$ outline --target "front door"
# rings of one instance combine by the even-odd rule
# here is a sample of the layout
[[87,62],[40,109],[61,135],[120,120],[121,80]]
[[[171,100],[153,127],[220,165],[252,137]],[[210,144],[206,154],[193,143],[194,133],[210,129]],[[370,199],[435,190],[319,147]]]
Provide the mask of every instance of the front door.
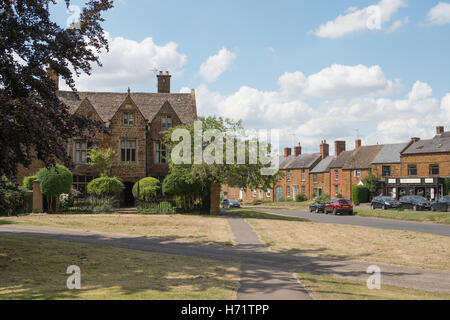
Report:
[[282,192],[282,188],[283,187],[279,186],[276,189],[276,201],[279,201],[283,196]]
[[298,194],[299,188],[299,187],[298,185],[294,185],[293,188],[293,198],[295,201]]

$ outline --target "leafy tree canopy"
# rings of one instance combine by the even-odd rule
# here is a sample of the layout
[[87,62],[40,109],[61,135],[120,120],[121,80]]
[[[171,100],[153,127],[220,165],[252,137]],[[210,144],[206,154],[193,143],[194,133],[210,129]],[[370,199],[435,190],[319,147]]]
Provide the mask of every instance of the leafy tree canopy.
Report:
[[73,181],[73,176],[69,169],[61,165],[57,164],[56,166],[49,168],[44,168],[39,171],[37,175],[40,182],[40,189],[42,194],[46,195],[50,197],[56,197],[62,194],[67,194],[70,192]]
[[110,148],[105,149],[101,148],[91,148],[88,153],[88,157],[90,160],[89,165],[99,171],[102,176],[110,176],[112,167],[116,164],[118,157],[117,152]]
[[134,184],[132,191],[133,195],[137,200],[138,198],[138,183],[139,185],[139,199],[147,201],[152,201],[156,200],[158,193],[159,192],[161,188],[159,180],[155,178],[151,177],[147,177],[142,179],[138,182]]
[[[112,0],[87,0],[81,13],[79,27],[73,28],[59,25],[50,19],[49,7],[55,4],[57,0],[0,0],[0,144],[2,148],[0,155],[0,175],[13,176],[16,172],[18,164],[29,166],[34,156],[52,166],[58,158],[65,164],[69,166],[71,162],[67,148],[67,140],[75,136],[85,137],[99,129],[104,129],[101,125],[83,117],[71,115],[68,107],[58,99],[54,81],[46,70],[47,66],[63,78],[68,86],[75,91],[73,72],[79,75],[83,73],[90,74],[92,62],[100,65],[98,54],[103,49],[108,49],[107,39],[100,23],[103,21],[101,14],[112,7]],[[68,7],[71,0],[65,0]]]

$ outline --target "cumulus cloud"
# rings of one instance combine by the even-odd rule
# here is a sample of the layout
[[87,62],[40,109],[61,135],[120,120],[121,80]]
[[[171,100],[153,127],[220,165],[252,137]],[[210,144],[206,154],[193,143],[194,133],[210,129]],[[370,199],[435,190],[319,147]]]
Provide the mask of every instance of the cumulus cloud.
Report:
[[[279,89],[266,91],[242,85],[235,93],[225,95],[208,89],[205,84],[196,89],[197,104],[200,115],[215,115],[244,121],[245,128],[268,129],[275,128],[281,130],[281,148],[301,141],[305,152],[317,152],[320,142],[324,138],[331,142],[336,139],[346,140],[349,148],[353,147],[355,136],[355,129],[359,129],[364,144],[407,142],[413,135],[425,138],[432,136],[436,125],[450,126],[450,92],[440,101],[432,96],[432,88],[428,83],[418,81],[405,93],[403,98],[394,99],[382,95],[382,90],[390,80],[375,81],[369,86],[364,84],[361,90],[349,90],[355,95],[342,97],[337,96],[326,99],[314,99],[314,104],[305,101],[307,97],[302,92],[310,79],[299,71],[281,75],[278,80]],[[375,94],[365,95],[357,95],[372,85]],[[377,76],[373,79],[380,79],[380,70],[375,69],[370,72]],[[327,83],[332,81],[325,78],[321,79]],[[344,72],[341,77],[349,77]],[[326,86],[326,92],[332,86]]]
[[433,24],[449,24],[450,22],[450,3],[440,2],[439,4],[429,10],[428,15],[428,21]]
[[[335,39],[345,36],[352,33],[360,32],[366,30],[376,30],[382,29],[382,26],[391,20],[392,16],[401,8],[406,6],[406,2],[403,0],[381,0],[378,4],[359,9],[355,7],[351,7],[347,9],[346,14],[340,15],[336,18],[323,24],[313,31],[315,35],[322,38]],[[400,22],[397,22],[393,27],[398,28]]]
[[200,74],[204,80],[210,83],[216,81],[219,76],[225,72],[236,58],[236,53],[230,51],[223,47],[218,53],[214,55],[209,57],[200,67]]
[[[81,91],[85,90],[108,91],[120,90],[125,91],[128,86],[139,85],[143,83],[149,83],[155,79],[154,70],[169,70],[172,74],[176,75],[180,73],[187,60],[186,55],[178,52],[178,46],[175,42],[170,42],[164,45],[158,45],[154,43],[152,38],[147,38],[139,42],[121,37],[112,37],[107,33],[107,37],[109,44],[109,52],[103,51],[100,55],[100,60],[104,66],[101,68],[93,64],[92,76],[82,75],[76,80],[77,89]],[[63,84],[61,89],[67,89],[67,85]]]

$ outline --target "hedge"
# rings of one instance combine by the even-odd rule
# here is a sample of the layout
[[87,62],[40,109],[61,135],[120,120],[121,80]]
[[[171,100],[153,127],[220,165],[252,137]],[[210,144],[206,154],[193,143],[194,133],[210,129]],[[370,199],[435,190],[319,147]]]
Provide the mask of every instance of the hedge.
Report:
[[97,178],[91,181],[87,186],[87,192],[92,195],[103,196],[113,196],[125,189],[124,184],[116,177],[110,177],[102,176],[104,177]]
[[352,198],[353,202],[355,205],[359,205],[361,203],[365,203],[369,202],[369,197],[370,193],[368,188],[364,186],[360,186],[358,185],[352,187]]
[[132,191],[134,198],[138,199],[138,183],[139,185],[139,199],[142,200],[148,201],[152,201],[156,200],[158,193],[161,189],[159,180],[155,178],[151,177],[147,177],[142,179],[138,182],[134,184]]
[[32,191],[33,189],[33,182],[38,179],[37,174],[35,175],[24,177],[22,186],[26,189]]

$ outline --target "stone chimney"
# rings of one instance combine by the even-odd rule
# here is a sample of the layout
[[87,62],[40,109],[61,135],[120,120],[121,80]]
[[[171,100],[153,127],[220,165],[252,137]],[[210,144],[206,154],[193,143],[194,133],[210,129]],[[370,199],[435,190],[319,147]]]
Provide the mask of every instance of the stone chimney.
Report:
[[46,70],[51,80],[55,83],[56,87],[56,92],[60,91],[59,90],[59,76],[51,67],[47,67]]
[[294,153],[296,157],[302,154],[302,149],[300,141],[297,146],[294,147]]
[[290,156],[291,156],[292,150],[291,148],[285,148],[284,151],[284,157],[286,158]]
[[162,71],[159,71],[161,72],[157,75],[158,85],[158,93],[170,93],[170,82],[171,76],[167,70],[165,74],[164,75]]
[[443,134],[445,130],[444,131],[444,126],[437,126],[436,129],[436,134],[438,135]]
[[355,139],[355,149],[360,148],[362,145],[362,141],[361,139],[357,139],[356,141]]
[[322,160],[328,157],[329,155],[329,144],[325,141],[327,140],[322,140],[324,141],[321,141],[320,149],[321,157]]
[[344,151],[346,150],[346,142],[344,141],[335,141],[335,155],[338,156]]
[[413,143],[416,142],[420,141],[420,138],[418,137],[415,137],[411,138],[411,140]]

